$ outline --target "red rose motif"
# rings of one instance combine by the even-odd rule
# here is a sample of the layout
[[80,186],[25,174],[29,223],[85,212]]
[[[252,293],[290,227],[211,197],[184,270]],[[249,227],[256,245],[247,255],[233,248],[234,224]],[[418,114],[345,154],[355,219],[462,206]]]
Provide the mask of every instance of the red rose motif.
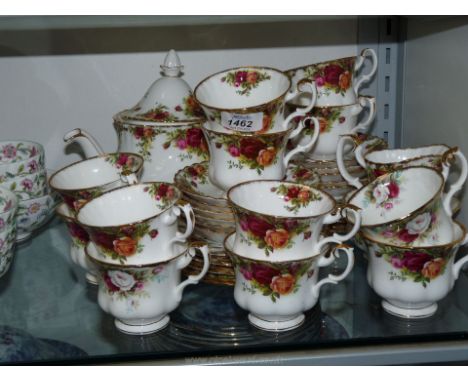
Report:
[[76,209],[75,208],[74,206],[75,198],[72,197],[68,195],[63,195],[62,193],[62,197],[67,206],[72,210]]
[[249,231],[254,235],[261,238],[265,237],[267,231],[274,228],[274,226],[266,221],[262,219],[255,216],[247,216],[246,221]]
[[169,189],[169,186],[165,184],[161,184],[158,189],[157,196],[160,196],[158,197],[162,198],[166,196]]
[[198,147],[201,145],[203,138],[203,132],[198,128],[191,128],[187,130],[186,137],[187,144],[191,147]]
[[144,128],[142,127],[136,127],[134,130],[134,137],[138,139],[141,139],[144,135]]
[[151,239],[155,239],[158,235],[159,233],[157,229],[154,229],[150,231],[149,234],[151,238]]
[[239,84],[245,82],[247,79],[248,72],[246,71],[239,71],[235,73],[235,82]]
[[252,278],[258,282],[259,284],[266,285],[270,285],[271,281],[272,281],[273,277],[277,276],[281,273],[278,270],[262,264],[252,264]]
[[298,225],[299,224],[297,220],[293,219],[288,219],[283,222],[283,226],[286,230],[290,232],[294,230]]
[[404,229],[398,233],[398,238],[402,241],[406,243],[410,243],[417,239],[419,235],[417,234],[410,234],[407,229]]
[[107,287],[110,291],[117,292],[120,290],[119,287],[118,287],[112,283],[112,281],[107,272],[105,272],[103,276],[104,281]]
[[384,175],[387,173],[386,171],[378,169],[374,169],[373,172],[374,176],[377,177]]
[[424,253],[407,251],[403,253],[404,259],[403,258],[404,265],[409,271],[414,272],[420,272],[423,268],[425,263],[426,263],[431,260],[431,256],[426,253]]
[[69,229],[70,235],[74,238],[75,238],[84,243],[87,243],[89,240],[89,236],[87,232],[79,225],[75,223],[71,222],[67,224]]
[[300,189],[299,187],[290,187],[286,196],[290,199],[296,198],[299,195]]
[[340,75],[345,71],[339,65],[333,64],[331,64],[324,68],[324,77],[326,82],[333,85],[338,85],[339,83]]
[[241,155],[243,155],[247,158],[252,160],[256,159],[258,155],[261,150],[266,149],[266,144],[260,140],[255,138],[244,138],[240,140],[240,151]]
[[91,234],[91,238],[94,243],[109,250],[113,250],[114,246],[113,242],[116,239],[115,236],[102,232],[96,231],[98,232],[92,232]]
[[389,194],[389,198],[394,198],[398,197],[399,193],[399,187],[396,183],[392,182],[388,185]]
[[181,106],[179,105],[178,104],[175,108],[175,111],[180,112],[183,110]]
[[120,154],[118,159],[116,163],[117,163],[118,166],[122,166],[126,165],[127,162],[129,158],[130,157],[126,154]]

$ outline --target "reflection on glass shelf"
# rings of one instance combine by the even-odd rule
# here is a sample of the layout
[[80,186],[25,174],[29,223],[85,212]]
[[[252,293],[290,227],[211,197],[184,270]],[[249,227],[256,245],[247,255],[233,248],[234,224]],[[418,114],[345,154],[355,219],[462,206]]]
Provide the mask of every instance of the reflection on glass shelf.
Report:
[[[468,303],[462,294],[468,285],[467,272],[462,272],[454,290],[440,304],[436,315],[428,319],[411,321],[390,316],[382,310],[379,299],[368,286],[365,277],[365,261],[361,253],[357,252],[355,270],[342,284],[323,287],[319,305],[308,312],[304,324],[295,330],[281,333],[272,333],[259,330],[249,324],[246,313],[234,303],[232,287],[202,284],[188,288],[178,310],[172,313],[170,325],[160,332],[146,336],[131,336],[120,333],[115,327],[111,316],[105,314],[97,304],[97,288],[86,284],[84,272],[72,263],[69,257],[69,236],[64,225],[55,218],[49,226],[30,241],[18,247],[15,259],[8,274],[0,280],[0,329],[8,326],[9,339],[12,333],[38,345],[35,351],[26,352],[27,360],[42,360],[57,361],[64,358],[80,358],[84,360],[99,357],[113,358],[117,355],[120,361],[144,357],[152,359],[182,358],[185,362],[218,352],[233,354],[245,352],[277,351],[284,352],[297,349],[319,349],[325,346],[338,347],[351,344],[385,343],[390,339],[408,343],[438,336],[449,340],[468,332]],[[51,350],[52,345],[72,350],[62,353]],[[6,357],[1,349],[3,336],[0,332],[0,356]],[[342,264],[338,263],[331,266],[338,272]],[[0,362],[12,360],[4,357]]]

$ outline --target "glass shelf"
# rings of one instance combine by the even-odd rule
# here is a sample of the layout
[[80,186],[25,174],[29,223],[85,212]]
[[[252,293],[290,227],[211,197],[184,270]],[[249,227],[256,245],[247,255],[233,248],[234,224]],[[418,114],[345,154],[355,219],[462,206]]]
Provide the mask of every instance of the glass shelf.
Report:
[[[283,360],[295,352],[301,351],[301,363],[332,362],[336,349],[352,351],[356,354],[370,345],[384,353],[392,345],[398,345],[400,349],[407,349],[412,344],[417,344],[414,354],[421,356],[426,350],[423,344],[431,342],[432,362],[437,360],[438,343],[447,345],[457,344],[458,348],[467,351],[468,317],[468,301],[463,294],[468,286],[468,275],[463,271],[451,293],[439,303],[439,311],[429,319],[411,321],[390,316],[381,309],[379,297],[368,287],[365,277],[365,261],[361,253],[356,249],[356,264],[352,273],[338,285],[327,285],[321,290],[320,304],[307,313],[305,323],[297,329],[282,333],[267,333],[254,328],[248,323],[247,313],[238,307],[234,301],[232,287],[201,284],[187,288],[179,308],[171,314],[171,322],[167,328],[155,334],[146,336],[131,336],[120,333],[115,329],[112,317],[104,313],[97,304],[97,288],[86,283],[84,272],[70,261],[69,254],[69,236],[63,223],[55,217],[49,225],[28,242],[17,247],[14,261],[9,271],[0,281],[0,329],[18,330],[38,338],[47,339],[47,344],[61,351],[51,353],[38,351],[27,359],[16,358],[18,362],[44,361],[57,363],[61,361],[91,363],[136,361],[140,360],[181,363],[203,363],[210,359],[215,363],[232,362],[239,355],[250,355],[250,361],[267,353],[262,362],[273,362],[272,352]],[[342,264],[332,264],[332,271],[340,271]],[[361,363],[368,359],[364,354]],[[5,339],[0,332],[0,342]]]

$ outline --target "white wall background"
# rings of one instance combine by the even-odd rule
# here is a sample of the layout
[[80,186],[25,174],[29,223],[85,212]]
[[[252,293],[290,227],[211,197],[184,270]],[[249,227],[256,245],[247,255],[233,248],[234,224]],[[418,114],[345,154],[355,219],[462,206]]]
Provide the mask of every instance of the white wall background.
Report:
[[[160,76],[159,65],[163,62],[166,52],[151,53],[111,54],[21,57],[0,58],[0,140],[17,139],[26,139],[41,142],[45,147],[48,168],[55,169],[80,158],[77,154],[65,154],[62,138],[65,133],[74,128],[86,128],[99,140],[105,150],[111,151],[115,149],[117,142],[112,125],[112,117],[115,113],[136,103],[153,81]],[[180,51],[179,56],[185,67],[185,80],[193,87],[202,79],[214,72],[239,65],[265,65],[285,69],[309,63],[357,54],[357,45],[329,46],[285,48],[220,50],[198,51]]]
[[[417,19],[409,19],[408,24],[408,32],[406,48],[402,141],[402,146],[411,147],[436,143],[445,143],[451,146],[457,146],[468,156],[468,121],[464,116],[468,109],[468,18],[455,18]],[[468,225],[468,200],[465,195],[459,219]]]

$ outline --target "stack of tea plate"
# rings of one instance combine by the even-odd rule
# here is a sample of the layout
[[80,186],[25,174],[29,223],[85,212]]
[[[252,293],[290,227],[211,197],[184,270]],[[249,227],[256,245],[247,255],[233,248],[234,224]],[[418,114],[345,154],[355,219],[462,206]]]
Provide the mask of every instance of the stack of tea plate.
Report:
[[56,202],[55,198],[50,194],[47,182],[47,173],[45,167],[45,155],[43,146],[38,143],[20,140],[14,141],[6,141],[0,142],[0,186],[13,192],[18,199],[18,211],[16,216],[17,224],[17,232],[16,241],[18,242],[26,240],[32,235],[33,231],[38,229],[52,216]]
[[[196,222],[192,237],[195,240],[200,240],[208,243],[210,250],[211,261],[209,270],[203,280],[208,283],[234,285],[234,271],[230,260],[225,253],[222,244],[225,237],[235,229],[234,217],[226,199],[225,192],[212,184],[208,176],[208,162],[202,162],[185,167],[177,173],[174,179],[175,184],[183,192],[183,199],[191,205],[195,214]],[[200,270],[203,265],[202,258],[195,257],[192,262],[185,270],[185,274],[193,274]]]

